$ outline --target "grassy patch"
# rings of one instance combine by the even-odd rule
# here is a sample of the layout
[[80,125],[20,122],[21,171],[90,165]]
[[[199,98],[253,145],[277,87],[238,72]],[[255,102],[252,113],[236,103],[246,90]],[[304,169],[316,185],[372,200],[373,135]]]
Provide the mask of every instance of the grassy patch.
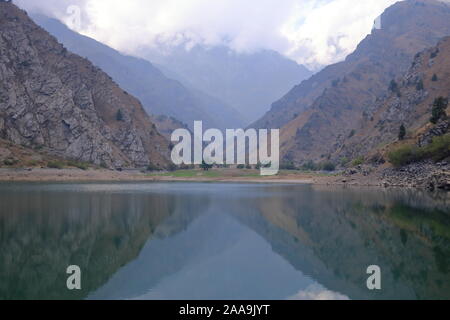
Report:
[[68,161],[67,165],[70,167],[77,168],[83,170],[87,170],[89,169],[89,165],[87,163],[74,161]]
[[399,148],[390,152],[388,155],[389,162],[396,166],[402,166],[428,159],[432,159],[435,161],[439,161],[444,159],[450,156],[450,133],[440,137],[435,137],[432,142],[432,143],[427,146],[423,147],[419,147],[412,145],[406,145]]
[[47,167],[53,169],[63,169],[64,167],[64,163],[60,161],[51,161],[47,163]]

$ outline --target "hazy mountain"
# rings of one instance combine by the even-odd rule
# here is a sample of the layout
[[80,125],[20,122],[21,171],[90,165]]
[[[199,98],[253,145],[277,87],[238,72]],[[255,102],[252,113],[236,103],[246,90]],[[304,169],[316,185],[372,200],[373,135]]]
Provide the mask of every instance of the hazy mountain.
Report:
[[289,90],[295,85],[312,75],[311,71],[293,61],[288,59],[273,51],[265,50],[250,54],[238,54],[223,46],[207,48],[199,45],[187,51],[184,46],[171,48],[146,49],[140,54],[161,66],[162,70],[169,76],[175,78],[193,88],[198,89],[220,99],[241,112],[244,116],[248,124],[261,116],[270,108],[270,104]]
[[123,88],[138,98],[148,113],[152,115],[163,115],[175,118],[192,127],[195,120],[204,120],[204,126],[218,128],[231,128],[243,126],[242,118],[237,111],[219,100],[196,90],[187,89],[181,82],[167,78],[158,68],[146,60],[124,55],[113,49],[91,38],[76,33],[57,20],[39,15],[34,17],[37,23],[53,35],[70,50],[88,59],[104,70]]
[[108,75],[87,60],[70,52],[53,37],[33,22],[26,13],[10,3],[0,2],[0,138],[23,146],[43,149],[51,154],[75,160],[110,166],[143,166],[151,164],[164,167],[168,162],[168,141],[160,135],[137,99],[128,94],[115,84]]
[[281,142],[282,153],[285,159],[299,163],[310,159],[318,161],[326,160],[344,145],[346,138],[358,133],[362,128],[361,122],[373,108],[376,102],[386,94],[391,80],[407,71],[416,53],[434,45],[444,36],[450,35],[450,7],[445,3],[432,0],[410,0],[396,3],[385,11],[381,17],[381,29],[375,29],[360,43],[355,52],[348,56],[345,61],[328,67],[296,87],[280,100],[273,104],[272,110],[256,123],[256,127],[282,127]]

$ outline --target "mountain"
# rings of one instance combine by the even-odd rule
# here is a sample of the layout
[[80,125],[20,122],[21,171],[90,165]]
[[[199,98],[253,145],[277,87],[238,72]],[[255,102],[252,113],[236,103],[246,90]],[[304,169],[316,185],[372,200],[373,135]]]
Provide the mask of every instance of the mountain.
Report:
[[59,21],[40,15],[32,16],[36,22],[54,36],[71,51],[79,55],[87,58],[111,76],[120,86],[140,100],[147,112],[151,115],[162,115],[174,118],[192,127],[195,120],[203,120],[205,127],[220,128],[221,129],[239,127],[244,124],[239,112],[219,100],[197,90],[188,89],[178,81],[167,78],[161,71],[148,61],[138,58],[124,55],[113,49],[91,38],[79,34],[71,30]]
[[406,130],[405,139],[422,146],[430,142],[430,137],[443,135],[447,133],[450,127],[450,120],[439,121],[435,124],[431,123],[432,108],[436,100],[442,97],[446,99],[450,99],[450,37],[446,37],[435,46],[427,49],[417,54],[409,70],[401,77],[395,79],[389,94],[375,104],[373,111],[368,113],[361,123],[360,130],[352,137],[347,139],[343,147],[337,151],[336,156],[351,158],[379,153],[384,154],[399,140],[400,126],[404,126]]
[[358,45],[357,49],[342,62],[330,66],[295,87],[285,96],[273,104],[271,111],[256,123],[256,127],[282,128],[281,137],[281,152],[285,160],[303,164],[306,160],[324,161],[342,147],[346,138],[358,133],[361,128],[361,122],[377,101],[385,96],[391,80],[407,71],[416,53],[434,45],[442,38],[450,34],[450,6],[442,2],[433,0],[410,0],[397,3],[387,9],[381,17],[381,29],[375,29]]
[[71,53],[52,36],[33,22],[26,13],[10,3],[0,2],[0,138],[22,146],[41,149],[59,157],[107,166],[143,166],[151,164],[164,168],[168,163],[169,143],[158,132],[138,100],[124,91],[105,73],[86,59]]
[[273,51],[264,50],[253,53],[237,53],[223,46],[209,47],[198,45],[187,51],[184,45],[172,48],[145,49],[140,54],[157,64],[165,74],[186,84],[190,87],[206,92],[240,111],[248,124],[259,118],[270,108],[270,104],[298,83],[312,75],[311,71],[293,61],[288,59]]

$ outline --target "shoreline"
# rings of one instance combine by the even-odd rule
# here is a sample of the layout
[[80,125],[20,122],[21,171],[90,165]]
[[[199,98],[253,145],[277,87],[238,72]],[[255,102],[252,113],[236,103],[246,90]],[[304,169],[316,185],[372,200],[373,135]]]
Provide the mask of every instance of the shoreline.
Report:
[[[335,186],[376,187],[386,188],[394,187],[433,191],[440,189],[448,191],[450,175],[448,168],[441,168],[436,172],[434,166],[426,166],[418,170],[423,173],[428,173],[426,177],[416,173],[415,167],[398,170],[380,168],[374,170],[367,167],[360,167],[356,169],[350,169],[342,172],[328,173],[296,171],[281,171],[277,176],[260,176],[258,170],[215,169],[207,172],[198,169],[194,170],[183,170],[172,172],[143,172],[137,169],[118,171],[107,169],[91,169],[85,170],[73,168],[58,169],[42,168],[0,168],[0,183],[15,182],[43,183],[50,182],[60,183],[107,182],[158,182],[227,183],[281,184],[293,184]],[[435,188],[429,188],[431,182]]]
[[216,182],[219,183],[260,183],[289,184],[313,184],[314,180],[309,177],[298,175],[293,179],[286,177],[275,176],[258,178],[254,177],[238,176],[230,176],[206,177],[202,176],[194,177],[179,177],[155,174],[148,174],[133,170],[121,172],[109,170],[104,170],[56,169],[3,169],[0,169],[0,183],[13,182],[28,182],[32,183],[43,182],[187,182],[210,183]]
[[347,181],[343,175],[322,175],[314,173],[298,172],[283,172],[276,176],[258,176],[252,172],[254,174],[237,174],[236,171],[211,171],[218,175],[208,176],[202,176],[202,171],[196,171],[197,176],[173,176],[169,173],[163,174],[158,174],[144,173],[137,170],[127,170],[122,172],[104,169],[91,169],[87,170],[75,169],[56,169],[40,168],[26,169],[0,168],[0,183],[16,182],[31,183],[60,183],[107,182],[160,182],[231,183],[274,184],[292,184],[315,185],[369,186],[372,187],[382,187],[383,185],[380,181],[372,180],[366,180],[354,178]]

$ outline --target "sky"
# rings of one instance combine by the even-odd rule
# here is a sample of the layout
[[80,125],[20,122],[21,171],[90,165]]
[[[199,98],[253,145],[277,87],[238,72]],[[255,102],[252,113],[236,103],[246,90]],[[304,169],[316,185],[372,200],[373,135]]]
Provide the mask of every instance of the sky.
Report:
[[372,30],[375,20],[388,7],[399,0],[228,0],[38,0],[15,0],[16,4],[32,13],[42,13],[59,19],[76,31],[93,38],[127,54],[138,54],[142,48],[149,47],[157,48],[183,44],[188,49],[197,44],[209,46],[224,45],[239,53],[250,53],[264,49],[274,50],[314,70],[342,60],[355,49],[359,42]]

